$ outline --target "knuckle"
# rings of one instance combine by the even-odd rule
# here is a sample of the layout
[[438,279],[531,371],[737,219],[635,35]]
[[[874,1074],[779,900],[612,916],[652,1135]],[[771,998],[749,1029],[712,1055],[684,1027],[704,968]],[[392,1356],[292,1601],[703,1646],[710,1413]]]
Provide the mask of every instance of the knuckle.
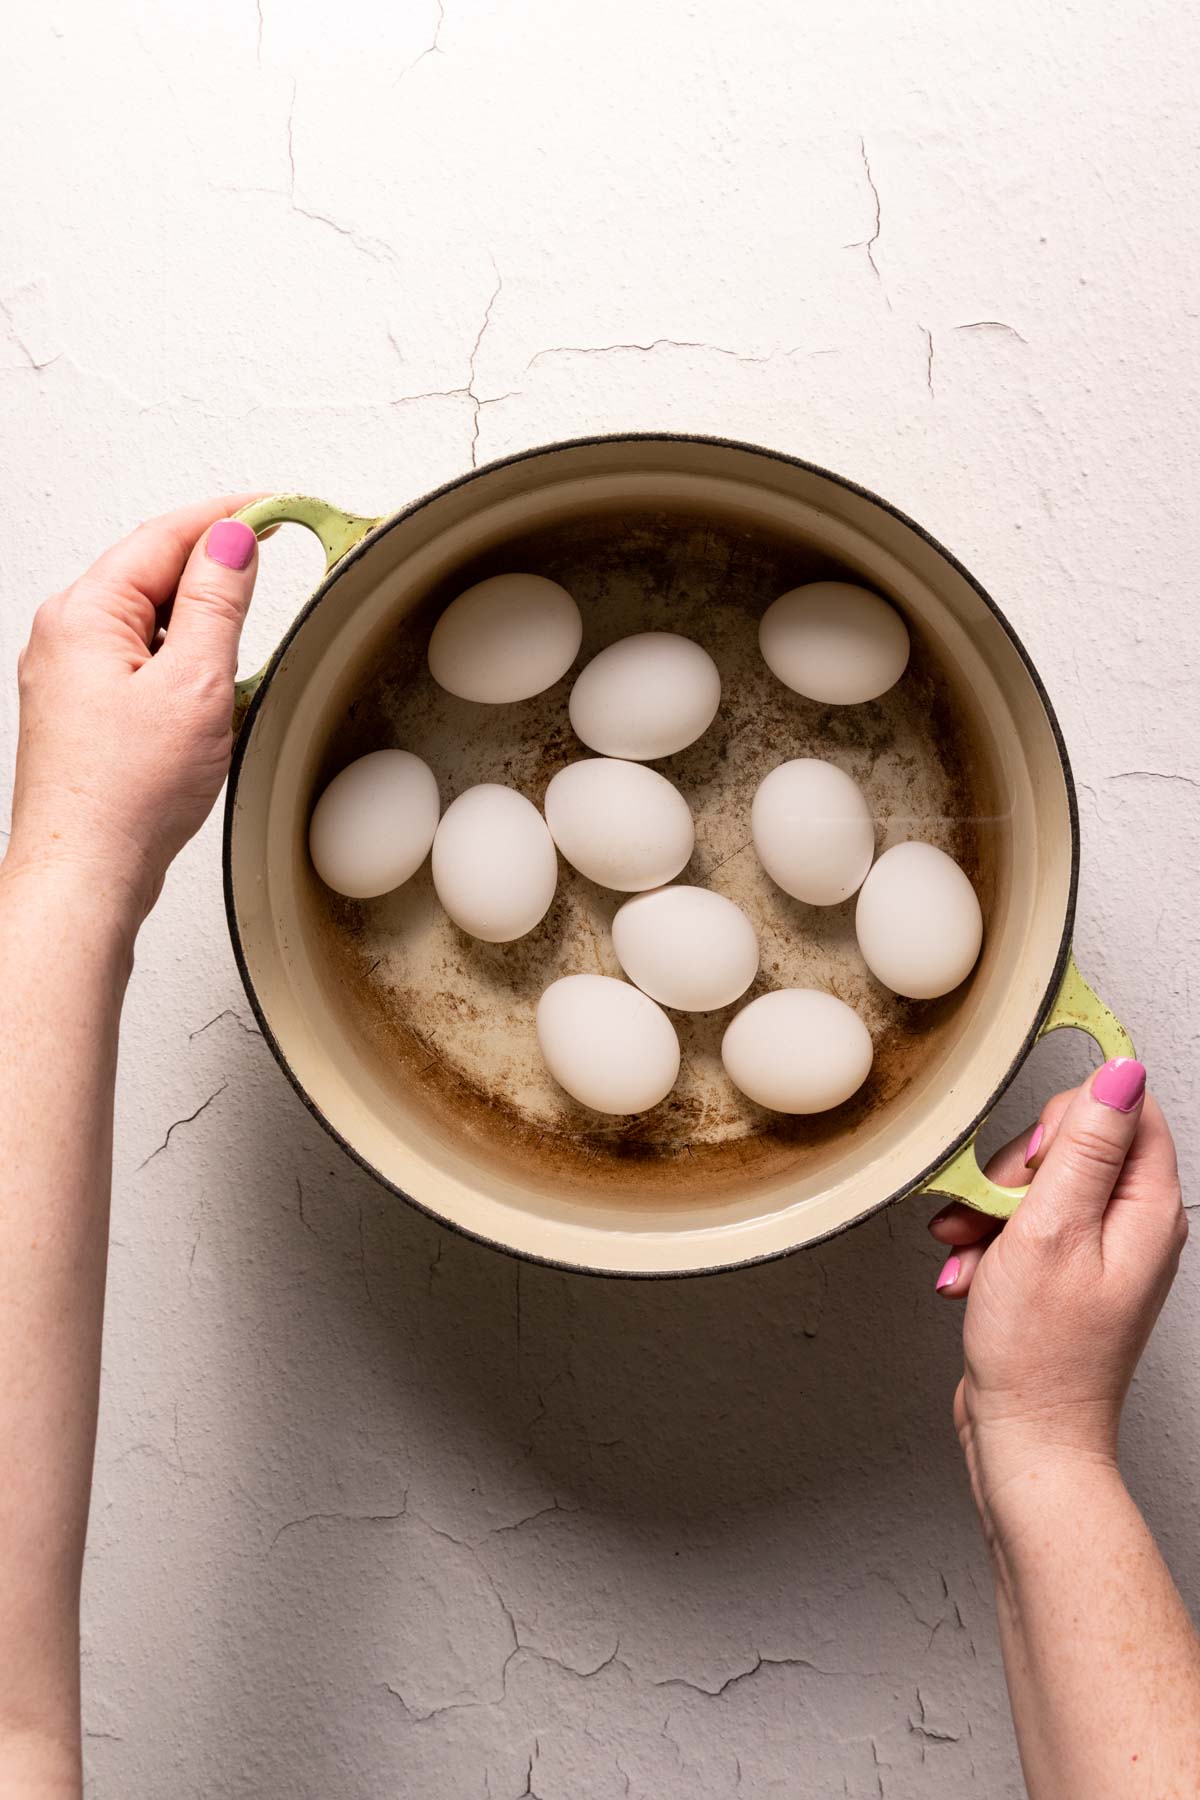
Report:
[[201,713],[225,706],[232,714],[233,698],[233,684],[228,672],[211,661],[200,658],[192,658],[176,671],[177,688],[181,696]]
[[1043,1199],[1042,1204],[1020,1207],[1017,1216],[1021,1225],[1021,1236],[1035,1248],[1052,1250],[1060,1257],[1085,1234],[1079,1218],[1068,1209]]
[[211,618],[232,625],[240,626],[244,611],[244,600],[240,592],[219,579],[201,578],[189,584],[188,598],[192,604],[200,606]]
[[25,687],[35,678],[40,665],[62,639],[63,607],[61,597],[56,596],[41,603],[35,612],[31,622],[28,640],[18,657],[18,681]]
[[1097,1124],[1082,1122],[1075,1126],[1062,1146],[1062,1154],[1070,1170],[1082,1176],[1100,1175],[1114,1177],[1123,1168],[1127,1153],[1127,1145],[1109,1135],[1107,1131]]

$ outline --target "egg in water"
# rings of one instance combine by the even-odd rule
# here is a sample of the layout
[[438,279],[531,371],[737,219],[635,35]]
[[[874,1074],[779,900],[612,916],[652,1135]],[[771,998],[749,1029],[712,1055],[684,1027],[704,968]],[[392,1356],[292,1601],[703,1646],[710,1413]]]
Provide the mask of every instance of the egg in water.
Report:
[[637,762],[608,758],[592,758],[571,763],[552,778],[544,797],[545,816],[552,838],[567,861],[584,876],[606,888],[636,893],[661,886],[673,879],[690,859],[694,846],[694,824],[685,798],[665,777]]
[[956,988],[972,970],[981,949],[983,924],[979,900],[966,874],[949,855],[929,843],[910,841],[890,847],[875,864],[861,889],[856,910],[856,931],[862,955],[875,977],[896,993],[914,999],[936,998]]
[[424,761],[407,751],[389,748],[366,754],[339,772],[322,792],[311,817],[308,840],[311,859],[318,875],[332,890],[352,898],[372,898],[399,887],[413,875],[428,854],[438,827],[440,804],[436,779]]
[[574,974],[552,983],[542,995],[537,1008],[536,1026],[540,1049],[551,1076],[576,1100],[596,1112],[618,1115],[641,1113],[658,1104],[673,1089],[680,1067],[680,1045],[673,1025],[657,1004],[627,982],[594,974]]
[[843,1104],[863,1085],[873,1063],[873,1045],[868,1029],[855,1011],[835,996],[817,989],[780,989],[761,995],[736,1015],[724,1034],[720,1052],[727,1074],[744,1095],[767,1109],[788,1114],[815,1114]]
[[558,866],[554,845],[544,819],[529,800],[512,788],[486,782],[466,790],[447,808],[432,844],[432,876],[438,899],[453,922],[467,934],[491,943],[509,942],[530,932],[545,916],[556,890]]
[[862,885],[874,856],[874,822],[864,794],[851,777],[837,766],[819,759],[801,758],[779,765],[766,776],[755,793],[751,811],[751,830],[756,853],[767,873],[786,893],[809,904],[825,906],[842,903]]
[[573,685],[569,702],[570,722],[580,740],[603,755],[637,761],[650,761],[673,754],[697,740],[710,727],[720,704],[721,686],[717,668],[708,653],[695,641],[674,633],[653,631],[630,636],[611,644],[588,663]]
[[530,698],[559,681],[577,657],[582,637],[582,619],[573,597],[558,583],[534,574],[509,573],[487,578],[463,592],[445,609],[434,628],[428,648],[429,669],[440,686],[461,699],[491,704],[512,703]]
[[711,1011],[730,1005],[750,987],[759,967],[759,945],[753,926],[743,910],[727,897],[703,888],[680,885],[636,895],[619,909],[612,923],[612,944],[621,967],[637,987],[663,1006],[686,1011]]
[[907,666],[910,649],[909,633],[899,613],[878,595],[853,583],[821,581],[791,589],[770,605],[760,621],[759,642],[763,658],[780,681],[804,697],[827,704],[857,704],[879,697],[896,683]]

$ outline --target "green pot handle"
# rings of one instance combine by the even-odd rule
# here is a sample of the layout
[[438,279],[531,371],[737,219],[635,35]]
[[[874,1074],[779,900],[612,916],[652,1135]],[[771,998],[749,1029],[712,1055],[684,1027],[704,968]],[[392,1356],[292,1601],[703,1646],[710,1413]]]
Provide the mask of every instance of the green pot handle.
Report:
[[[1096,1043],[1106,1059],[1135,1054],[1130,1035],[1082,977],[1072,955],[1051,1012],[1038,1033],[1039,1039],[1055,1030],[1070,1027],[1085,1031]],[[974,1135],[923,1187],[921,1191],[960,1200],[995,1218],[1011,1217],[1028,1188],[1004,1188],[989,1180],[978,1165]]]
[[[278,494],[253,502],[234,516],[252,527],[259,538],[274,527],[285,522],[300,524],[316,535],[325,551],[327,575],[344,555],[381,521],[376,518],[347,513],[317,498],[299,494]],[[235,737],[240,730],[251,701],[268,665],[235,683],[233,727]]]

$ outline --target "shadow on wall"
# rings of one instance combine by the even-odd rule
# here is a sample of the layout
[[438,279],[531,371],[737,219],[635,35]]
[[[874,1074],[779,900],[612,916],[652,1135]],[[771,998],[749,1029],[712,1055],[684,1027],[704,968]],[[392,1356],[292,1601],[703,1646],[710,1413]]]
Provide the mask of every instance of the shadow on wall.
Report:
[[[229,1654],[200,1681],[225,1748],[257,1741],[265,1758],[253,1792],[276,1791],[287,1770],[295,1793],[339,1792],[345,1757],[359,1754],[379,1773],[426,1779],[412,1758],[449,1756],[430,1731],[472,1728],[486,1744],[532,1730],[549,1700],[512,1701],[522,1656],[585,1679],[603,1668],[626,1684],[609,1707],[665,1706],[676,1684],[710,1694],[772,1660],[881,1683],[902,1740],[922,1702],[912,1680],[931,1667],[950,1682],[980,1681],[1003,1707],[985,1572],[949,1408],[960,1364],[961,1311],[933,1295],[938,1256],[924,1229],[936,1202],[914,1198],[813,1250],[744,1272],[682,1281],[599,1281],[520,1263],[445,1232],[382,1190],[323,1138],[261,1051],[247,1049],[255,1064],[230,1115],[220,1161],[245,1175],[239,1190],[209,1200],[212,1267],[240,1272],[223,1302],[220,1344],[206,1373],[214,1483],[253,1501],[227,1507],[204,1549]],[[1046,1074],[1070,1076],[1057,1045]],[[1012,1756],[1001,1713],[996,1755]]]

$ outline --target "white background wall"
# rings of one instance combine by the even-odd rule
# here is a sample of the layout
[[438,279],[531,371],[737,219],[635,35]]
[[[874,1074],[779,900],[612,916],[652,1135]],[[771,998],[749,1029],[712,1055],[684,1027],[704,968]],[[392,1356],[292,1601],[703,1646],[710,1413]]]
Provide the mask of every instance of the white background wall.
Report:
[[[1197,723],[1197,28],[1193,10],[1155,3],[870,4],[424,0],[419,4],[29,0],[7,14],[0,134],[0,387],[5,449],[0,571],[5,781],[15,736],[13,664],[35,603],[140,518],[197,494],[256,486],[310,489],[360,512],[383,512],[478,461],[563,435],[659,426],[743,436],[815,459],[886,495],[954,548],[1005,606],[1049,682],[1078,772],[1085,852],[1077,942],[1082,965],[1134,1030],[1194,1172]],[[1020,1793],[982,1554],[948,1418],[961,1325],[932,1292],[937,1263],[916,1201],[789,1264],[676,1287],[595,1284],[516,1264],[445,1235],[385,1196],[343,1159],[299,1106],[249,1023],[225,935],[215,819],[177,866],[141,942],[122,1046],[103,1415],[85,1597],[88,1789],[99,1800],[240,1796],[540,1800],[1000,1796]],[[1127,1467],[1187,1596],[1200,1601],[1197,1263],[1189,1257],[1130,1404]],[[244,662],[261,661],[316,573],[312,540],[291,531],[268,545]],[[1061,1045],[1036,1057],[1004,1111],[1012,1128],[1087,1055]]]

